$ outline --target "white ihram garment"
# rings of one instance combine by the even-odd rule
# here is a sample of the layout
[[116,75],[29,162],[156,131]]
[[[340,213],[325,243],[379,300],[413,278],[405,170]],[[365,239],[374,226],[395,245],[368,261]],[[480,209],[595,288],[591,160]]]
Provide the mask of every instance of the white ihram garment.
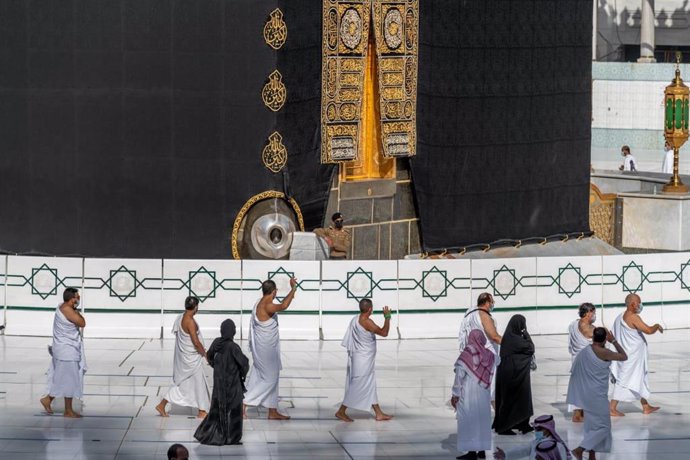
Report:
[[277,313],[265,321],[259,321],[256,316],[256,312],[259,302],[253,307],[249,331],[249,347],[253,359],[252,368],[246,385],[247,391],[244,396],[244,404],[251,406],[262,406],[268,408],[278,408],[279,377],[282,366],[280,352],[280,343],[278,317]]
[[373,405],[378,403],[375,375],[376,340],[375,334],[364,329],[359,322],[359,316],[355,316],[352,320],[341,343],[348,351],[348,359],[344,399],[342,404],[347,407],[366,411],[370,410]]
[[[591,345],[591,341],[583,335],[579,328],[579,320],[574,320],[569,326],[569,344],[568,349],[571,356],[571,365],[578,353],[587,346]],[[568,405],[568,411],[572,412],[581,408],[572,405]]]
[[47,377],[46,393],[53,397],[82,398],[84,375],[86,371],[86,364],[82,337],[79,332],[79,327],[66,318],[58,306],[55,313],[53,329],[52,360],[48,370]]
[[[176,336],[173,369],[173,383],[164,397],[169,402],[179,406],[192,407],[208,412],[210,405],[210,397],[209,388],[203,370],[202,364],[204,357],[197,350],[191,340],[191,336],[182,329],[181,324],[183,313],[175,321],[172,331]],[[196,334],[203,346],[203,336],[199,329]]]
[[458,359],[455,365],[455,380],[452,389],[452,395],[458,397],[457,408],[457,450],[462,451],[481,451],[490,450],[492,446],[491,425],[491,407],[490,390],[482,386],[474,375],[468,371],[464,363]]
[[616,361],[611,364],[611,371],[616,381],[614,386],[612,399],[620,401],[638,401],[642,398],[648,399],[650,395],[648,384],[648,349],[647,342],[642,332],[630,327],[623,319],[623,313],[616,318],[613,327],[613,333],[616,338],[628,356],[628,361]]
[[592,346],[588,346],[577,355],[572,366],[567,395],[567,402],[584,410],[584,440],[578,445],[586,450],[593,450],[597,452],[609,452],[612,442],[608,395],[608,385],[611,362],[599,359],[594,352]]
[[[461,353],[465,349],[470,332],[475,329],[480,330],[484,335],[486,339],[486,343],[485,347],[495,355],[493,371],[490,390],[491,394],[491,401],[495,400],[495,388],[496,370],[500,362],[500,346],[489,339],[481,322],[480,314],[478,309],[474,309],[466,314],[461,323],[459,335],[459,349]],[[496,321],[490,316],[492,321],[496,328]]]

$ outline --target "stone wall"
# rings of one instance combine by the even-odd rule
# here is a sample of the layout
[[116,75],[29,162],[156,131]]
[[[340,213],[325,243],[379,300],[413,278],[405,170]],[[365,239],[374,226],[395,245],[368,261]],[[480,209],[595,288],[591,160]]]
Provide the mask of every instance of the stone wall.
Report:
[[341,182],[339,176],[334,177],[324,223],[326,227],[330,222],[330,215],[339,210],[345,217],[345,225],[352,231],[352,246],[350,252],[351,259],[360,260],[378,260],[401,259],[408,254],[420,252],[419,220],[416,211],[408,159],[397,159],[396,178],[349,182]]

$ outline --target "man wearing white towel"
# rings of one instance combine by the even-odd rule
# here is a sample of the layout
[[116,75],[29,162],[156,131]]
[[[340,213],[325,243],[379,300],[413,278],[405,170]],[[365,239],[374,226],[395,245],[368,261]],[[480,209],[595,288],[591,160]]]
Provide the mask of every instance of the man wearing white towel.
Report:
[[[572,451],[577,460],[582,460],[584,451],[589,451],[589,459],[596,459],[596,452],[609,452],[612,444],[611,425],[611,417],[607,406],[609,377],[611,362],[625,361],[627,357],[626,353],[611,332],[602,327],[596,327],[593,332],[592,345],[584,348],[576,357],[572,366],[566,401],[571,404],[584,409],[584,437],[577,448]],[[615,352],[606,348],[607,340],[616,348]]]
[[40,401],[47,413],[52,414],[51,404],[55,397],[64,397],[65,403],[64,417],[78,418],[82,416],[73,410],[73,398],[83,398],[83,382],[86,366],[83,343],[79,328],[84,328],[86,324],[85,319],[77,309],[80,302],[80,296],[77,289],[69,287],[63,293],[63,302],[56,309],[53,326],[52,361],[48,370],[47,393]]
[[500,363],[500,355],[499,351],[502,337],[497,331],[496,323],[491,314],[495,304],[493,296],[487,292],[479,294],[477,301],[477,307],[468,310],[465,315],[461,323],[459,334],[459,349],[461,353],[467,345],[469,335],[472,330],[478,329],[482,331],[486,338],[486,348],[495,355],[494,365],[491,384],[491,396],[492,406],[494,405],[495,395],[495,387],[496,369]]
[[347,349],[348,355],[347,371],[344,397],[341,405],[335,416],[342,421],[349,422],[354,422],[346,413],[348,407],[365,411],[373,408],[377,422],[389,420],[393,417],[382,412],[378,402],[375,374],[376,335],[385,337],[389,334],[391,314],[390,309],[386,306],[383,310],[385,320],[383,327],[379,327],[371,318],[373,311],[373,302],[369,299],[364,297],[359,303],[360,314],[352,319],[341,345]]
[[[579,352],[586,347],[590,345],[596,319],[596,309],[594,305],[590,303],[582,303],[579,308],[579,319],[572,322],[569,327],[569,352],[571,356],[571,364]],[[572,405],[568,405],[568,411],[573,413],[572,422],[578,423],[583,421],[583,413],[582,409]]]
[[277,409],[278,405],[279,378],[282,367],[280,352],[280,341],[278,319],[278,313],[287,309],[294,298],[297,286],[297,280],[293,278],[290,282],[291,290],[281,303],[274,303],[277,293],[275,281],[267,280],[262,283],[262,297],[253,308],[249,331],[249,347],[253,359],[252,368],[246,385],[247,391],[244,396],[244,416],[246,419],[246,406],[262,406],[268,408],[268,420],[289,420],[289,416],[279,413]]
[[190,295],[185,301],[185,312],[176,318],[172,331],[176,337],[175,344],[173,370],[173,384],[156,408],[161,417],[167,417],[166,406],[168,402],[176,405],[197,408],[198,412],[198,418],[205,418],[210,405],[210,391],[203,370],[202,363],[206,358],[206,352],[203,342],[203,337],[194,318],[199,306],[199,298]]
[[663,333],[663,328],[658,323],[650,327],[640,317],[643,307],[640,297],[636,294],[628,294],[625,299],[626,311],[617,317],[613,326],[613,334],[620,340],[621,344],[628,354],[629,359],[623,363],[612,363],[611,370],[615,383],[610,408],[611,416],[624,416],[625,414],[617,410],[618,401],[640,401],[644,415],[657,411],[660,407],[651,406],[647,400],[651,396],[648,384],[648,346],[644,334],[650,335],[658,332]]

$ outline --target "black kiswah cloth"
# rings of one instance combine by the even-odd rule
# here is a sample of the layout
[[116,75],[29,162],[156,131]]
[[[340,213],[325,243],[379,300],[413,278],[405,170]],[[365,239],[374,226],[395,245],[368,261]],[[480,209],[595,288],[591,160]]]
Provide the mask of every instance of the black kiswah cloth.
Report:
[[236,330],[233,320],[227,319],[221,325],[221,337],[215,339],[208,350],[207,354],[209,363],[214,369],[214,384],[210,410],[207,416],[201,423],[193,436],[201,443],[209,445],[241,444],[243,422],[242,405],[244,389],[244,381],[249,369],[249,360],[242,352],[240,347],[233,340]]
[[503,336],[500,349],[500,356],[501,360],[496,372],[495,413],[493,428],[498,434],[516,428],[522,431],[530,431],[529,419],[533,414],[530,373],[530,365],[535,351],[533,342],[527,331],[525,316],[515,314],[510,320]]

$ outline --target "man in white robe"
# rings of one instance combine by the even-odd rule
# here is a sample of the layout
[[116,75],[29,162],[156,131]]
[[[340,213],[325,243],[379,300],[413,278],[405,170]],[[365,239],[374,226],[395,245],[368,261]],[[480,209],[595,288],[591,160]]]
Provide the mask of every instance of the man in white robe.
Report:
[[65,403],[64,417],[77,418],[82,416],[73,410],[73,398],[83,398],[83,383],[86,366],[83,342],[79,329],[85,327],[86,323],[84,318],[77,309],[80,302],[80,296],[76,288],[67,288],[63,293],[63,303],[57,307],[53,325],[53,341],[51,349],[52,359],[48,372],[47,385],[47,395],[39,400],[47,413],[52,414],[51,402],[57,397],[64,397]]
[[628,294],[625,301],[627,310],[614,320],[613,334],[620,340],[621,344],[628,354],[627,362],[613,363],[611,367],[612,374],[615,380],[612,399],[610,403],[610,411],[612,416],[625,416],[622,412],[618,411],[617,406],[619,401],[640,401],[645,415],[657,411],[659,407],[651,406],[646,399],[650,397],[648,382],[648,346],[644,334],[650,335],[658,332],[663,333],[663,328],[657,323],[650,327],[646,324],[639,315],[643,308],[640,297],[635,294]]
[[348,357],[347,371],[344,397],[341,405],[335,416],[342,421],[349,422],[354,421],[345,413],[348,407],[363,411],[374,410],[376,421],[382,421],[389,420],[393,417],[382,412],[378,402],[375,374],[376,336],[387,337],[390,327],[391,312],[387,306],[383,308],[384,320],[384,327],[379,327],[371,318],[373,311],[373,302],[369,299],[364,297],[359,303],[360,314],[352,319],[341,344],[347,349]]
[[[590,303],[582,303],[579,308],[579,319],[572,322],[569,326],[569,344],[568,348],[571,356],[571,364],[580,351],[591,344],[591,340],[594,328],[593,324],[596,320],[596,309],[594,305]],[[568,411],[573,413],[572,421],[576,423],[583,421],[583,413],[582,409],[572,405],[568,405]]]
[[[595,458],[596,452],[609,452],[612,444],[610,413],[607,406],[608,398],[608,386],[611,361],[625,361],[628,357],[611,332],[601,327],[597,327],[593,332],[593,343],[578,354],[573,362],[567,395],[567,402],[583,409],[584,413],[584,438],[577,448],[572,451],[577,460],[582,460],[584,451],[589,451],[589,459]],[[606,341],[610,342],[615,348],[615,352],[606,348]]]
[[198,418],[205,418],[210,405],[210,394],[208,384],[205,377],[202,364],[206,357],[206,352],[203,342],[203,337],[194,318],[199,306],[199,298],[190,295],[185,301],[185,312],[176,318],[172,331],[176,337],[175,344],[173,370],[173,383],[164,397],[155,408],[161,416],[167,417],[166,406],[168,402],[180,406],[198,408]]
[[486,348],[495,355],[493,374],[491,385],[491,397],[492,405],[495,398],[495,381],[496,369],[500,363],[500,358],[499,351],[502,338],[500,334],[498,334],[495,321],[490,312],[494,309],[495,303],[491,294],[485,292],[479,295],[477,302],[477,307],[467,311],[462,321],[459,334],[459,349],[461,353],[467,344],[467,340],[469,335],[472,330],[478,329],[482,331],[486,338]]
[[491,449],[492,442],[491,429],[491,417],[490,390],[492,378],[495,368],[496,355],[486,347],[486,337],[483,331],[479,329],[474,329],[467,335],[467,343],[455,363],[455,378],[452,390],[451,406],[456,409],[457,427],[457,450],[468,452],[456,458],[461,459],[468,459],[472,460],[487,457],[485,451]]
[[286,310],[292,301],[296,292],[297,280],[293,278],[290,282],[291,290],[281,303],[274,303],[277,293],[275,281],[267,280],[262,283],[262,297],[253,308],[249,331],[249,347],[253,360],[252,366],[246,386],[247,390],[244,396],[243,414],[246,419],[246,406],[262,406],[268,408],[268,420],[287,420],[291,417],[278,412],[279,380],[282,365],[280,353],[280,341],[278,319],[278,312]]

